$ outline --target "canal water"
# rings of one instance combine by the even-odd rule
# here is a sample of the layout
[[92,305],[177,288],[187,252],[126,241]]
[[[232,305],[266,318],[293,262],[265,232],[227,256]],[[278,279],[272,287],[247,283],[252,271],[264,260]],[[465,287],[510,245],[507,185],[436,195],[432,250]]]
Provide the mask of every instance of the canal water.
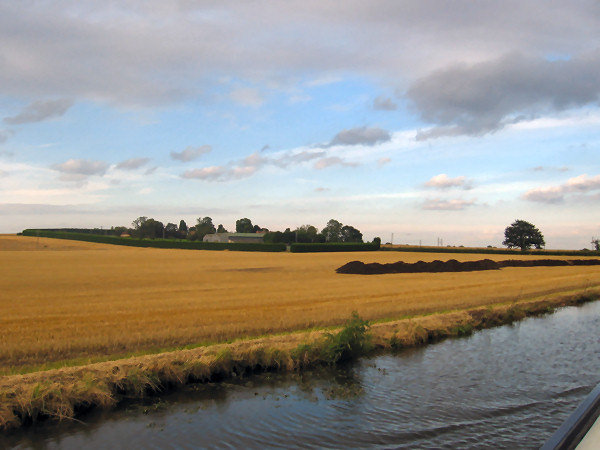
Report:
[[85,449],[96,448],[128,449],[147,448],[424,448],[458,449],[539,448],[600,381],[600,301],[577,307],[564,308],[552,315],[528,319],[515,324],[477,332],[470,337],[446,340],[429,346],[365,359],[339,368],[318,370],[299,374],[263,374],[225,383],[192,386],[143,405],[133,404],[108,413],[98,413],[84,417],[85,423],[43,424],[0,438],[0,447]]

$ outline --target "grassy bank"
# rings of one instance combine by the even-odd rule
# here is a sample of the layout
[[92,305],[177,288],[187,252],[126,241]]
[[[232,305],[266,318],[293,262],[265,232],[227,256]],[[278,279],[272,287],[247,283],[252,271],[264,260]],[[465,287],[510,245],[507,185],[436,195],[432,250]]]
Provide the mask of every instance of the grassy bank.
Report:
[[188,383],[217,381],[250,373],[271,370],[299,370],[315,365],[332,364],[367,354],[375,350],[392,350],[424,344],[448,337],[470,334],[475,330],[513,322],[528,316],[547,313],[560,306],[575,305],[600,298],[600,291],[590,291],[569,296],[557,296],[506,304],[457,310],[369,324],[355,313],[343,328],[332,330],[316,330],[235,342],[87,365],[4,377],[0,378],[0,429],[14,428],[44,419],[72,419],[93,408],[110,408],[126,398],[138,398],[171,389]]

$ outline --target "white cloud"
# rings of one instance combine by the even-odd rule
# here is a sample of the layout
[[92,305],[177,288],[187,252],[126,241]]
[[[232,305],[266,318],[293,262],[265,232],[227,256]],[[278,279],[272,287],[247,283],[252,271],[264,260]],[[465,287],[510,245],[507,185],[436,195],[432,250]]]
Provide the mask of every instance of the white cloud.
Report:
[[438,175],[434,176],[428,181],[425,184],[426,187],[438,189],[446,189],[455,188],[470,189],[471,187],[470,183],[465,176],[460,176],[453,178],[448,177],[446,174],[443,173]]
[[256,172],[257,168],[252,166],[244,167],[212,166],[200,169],[194,169],[186,171],[181,175],[182,178],[189,179],[194,179],[208,181],[217,181],[222,182],[242,179],[251,176]]
[[116,166],[117,169],[132,170],[138,169],[139,168],[147,164],[150,160],[150,158],[131,158],[118,163]]
[[172,159],[177,160],[184,162],[189,162],[199,158],[203,155],[209,153],[213,148],[209,145],[204,145],[197,147],[193,147],[189,146],[184,150],[180,152],[171,152],[170,155]]
[[474,200],[466,201],[468,200],[454,199],[448,200],[436,198],[432,199],[427,199],[422,205],[422,209],[429,210],[435,210],[454,211],[463,210],[470,206],[474,206],[475,202]]
[[358,163],[348,162],[339,157],[334,156],[328,157],[320,159],[314,163],[314,169],[321,170],[329,167],[336,166],[355,167],[359,165]]
[[70,159],[62,163],[53,165],[51,168],[66,175],[65,180],[71,180],[73,181],[83,179],[89,176],[96,175],[102,176],[105,173],[109,166],[106,162],[80,159]]
[[[208,181],[218,181],[222,182],[236,180],[252,176],[265,166],[272,166],[280,168],[287,168],[305,163],[315,159],[320,158],[325,155],[325,151],[309,149],[299,149],[279,152],[275,154],[267,156],[260,152],[255,152],[237,161],[230,162],[226,165],[212,166],[204,168],[189,170],[183,173],[181,177],[187,179],[196,179]],[[353,165],[348,163],[344,163],[344,165]]]
[[562,185],[555,186],[535,188],[528,191],[522,195],[522,199],[530,201],[553,204],[564,202],[566,197],[570,194],[584,194],[595,191],[600,190],[600,175],[590,177],[586,174],[581,175],[570,179]]

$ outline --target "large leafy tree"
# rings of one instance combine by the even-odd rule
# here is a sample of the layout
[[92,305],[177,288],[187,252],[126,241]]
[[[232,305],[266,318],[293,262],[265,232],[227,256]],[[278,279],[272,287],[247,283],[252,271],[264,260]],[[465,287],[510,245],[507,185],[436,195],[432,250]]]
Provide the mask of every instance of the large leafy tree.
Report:
[[211,218],[207,216],[207,217],[197,219],[197,223],[195,227],[195,239],[202,240],[206,234],[212,234],[216,233],[216,229],[213,223]]
[[167,224],[164,229],[166,239],[167,238],[177,238],[178,236],[178,229],[176,224],[172,223],[167,223]]
[[542,249],[545,245],[544,237],[538,228],[529,222],[522,220],[517,220],[505,229],[505,239],[502,244],[510,248],[520,248],[523,252],[529,249],[533,246],[537,249]]
[[243,219],[238,219],[236,222],[236,232],[239,233],[253,233],[254,231],[254,227],[250,219],[246,218],[241,218]]
[[340,242],[342,239],[342,230],[343,224],[336,220],[332,219],[328,221],[327,226],[320,232],[324,236],[326,242]]
[[296,242],[305,243],[312,243],[317,241],[318,232],[317,228],[311,225],[307,224],[301,226],[294,230]]
[[[152,218],[148,219],[141,217],[134,222],[134,226],[136,227],[133,233],[135,237],[142,238],[148,238],[153,239],[158,238],[162,238],[163,236],[164,227],[163,223]],[[144,220],[138,220],[140,219],[146,219]]]
[[362,237],[362,233],[355,228],[349,225],[346,225],[341,228],[341,238],[342,242],[363,242]]

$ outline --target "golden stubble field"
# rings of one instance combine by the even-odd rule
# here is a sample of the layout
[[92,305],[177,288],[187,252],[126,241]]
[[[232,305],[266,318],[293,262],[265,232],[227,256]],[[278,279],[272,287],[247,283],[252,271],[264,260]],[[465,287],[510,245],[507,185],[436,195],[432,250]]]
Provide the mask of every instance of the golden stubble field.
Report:
[[105,357],[163,350],[181,346],[340,324],[355,310],[364,318],[372,320],[386,319],[566,294],[600,287],[600,266],[511,268],[470,273],[398,274],[369,276],[336,274],[334,269],[352,260],[387,263],[402,260],[408,262],[456,259],[463,261],[488,258],[497,260],[508,259],[505,255],[480,255],[390,252],[301,254],[171,250],[134,248],[19,236],[0,236],[0,373],[71,359],[81,363]]

